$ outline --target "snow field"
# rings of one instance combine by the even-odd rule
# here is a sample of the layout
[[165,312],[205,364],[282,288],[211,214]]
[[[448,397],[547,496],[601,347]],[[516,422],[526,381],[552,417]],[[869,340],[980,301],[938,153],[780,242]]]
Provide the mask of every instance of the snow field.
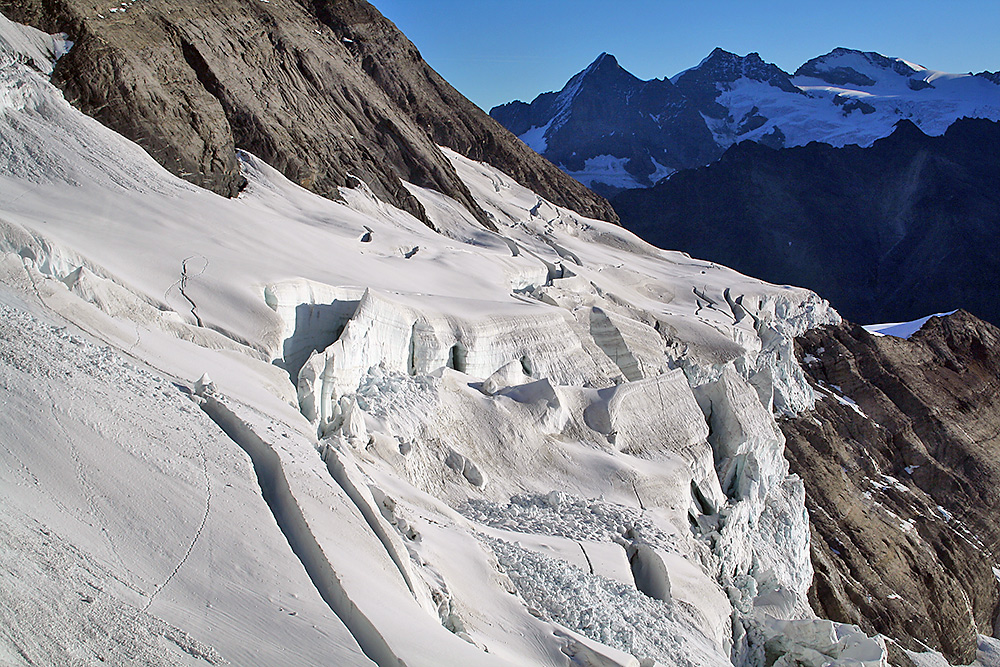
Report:
[[0,491],[4,531],[18,539],[4,540],[3,560],[8,584],[1,589],[8,621],[0,634],[26,660],[38,664],[75,664],[105,659],[118,664],[149,662],[177,664],[282,662],[294,652],[307,661],[333,655],[349,663],[363,664],[363,657],[350,635],[318,597],[309,580],[286,564],[294,558],[270,517],[245,459],[177,386],[122,358],[109,347],[95,345],[72,325],[55,326],[28,311],[42,307],[19,299],[0,289],[0,381],[4,389],[0,423]]

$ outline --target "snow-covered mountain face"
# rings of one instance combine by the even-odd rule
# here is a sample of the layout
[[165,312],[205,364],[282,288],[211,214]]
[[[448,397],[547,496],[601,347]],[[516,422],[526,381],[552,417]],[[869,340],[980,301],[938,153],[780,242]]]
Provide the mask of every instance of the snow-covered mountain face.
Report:
[[[610,77],[597,75],[612,58],[604,54],[558,93],[545,93],[529,104],[514,102],[494,108],[490,114],[529,145],[585,184],[609,195],[622,188],[648,187],[674,171],[703,165],[717,158],[729,146],[748,139],[773,147],[798,146],[817,141],[837,146],[852,144],[866,146],[889,134],[897,121],[908,118],[929,135],[940,135],[954,120],[964,117],[1000,119],[1000,81],[995,73],[949,74],[874,53],[840,48],[804,64],[792,76],[753,53],[742,57],[717,48],[698,65],[671,78],[641,82],[622,70],[614,80],[633,79],[624,95],[621,86],[607,87]],[[604,100],[596,110],[588,99]]]
[[714,264],[655,249],[618,227],[555,206],[494,168],[443,149],[460,178],[499,231],[488,231],[460,201],[410,183],[435,229],[357,186],[336,203],[300,188],[248,152],[239,154],[246,190],[229,200],[170,175],[142,149],[72,108],[43,75],[67,43],[0,18],[0,133],[6,158],[0,165],[0,446],[0,580],[0,658],[14,664],[69,663],[439,665],[757,665],[787,654],[804,664],[885,665],[885,642],[814,616],[805,597],[812,577],[804,487],[789,471],[774,413],[795,414],[812,407],[815,396],[791,350],[793,336],[840,318],[811,291],[765,284]]

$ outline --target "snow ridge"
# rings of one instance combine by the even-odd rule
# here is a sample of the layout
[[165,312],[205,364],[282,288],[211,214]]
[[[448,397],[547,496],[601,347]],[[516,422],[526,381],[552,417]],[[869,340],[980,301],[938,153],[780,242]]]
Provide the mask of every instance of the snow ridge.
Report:
[[321,596],[348,628],[365,654],[381,667],[402,666],[407,664],[398,658],[370,620],[352,603],[311,531],[283,472],[279,456],[243,421],[221,400],[208,393],[200,403],[203,410],[226,434],[250,456],[264,498],[281,530]]

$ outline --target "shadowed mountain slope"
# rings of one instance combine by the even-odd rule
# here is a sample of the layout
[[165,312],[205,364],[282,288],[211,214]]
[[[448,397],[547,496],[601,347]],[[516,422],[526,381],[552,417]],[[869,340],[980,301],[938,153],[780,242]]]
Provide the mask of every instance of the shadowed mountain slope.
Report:
[[679,249],[776,283],[806,286],[826,296],[845,317],[860,322],[908,321],[932,313],[964,308],[989,321],[1000,322],[1000,299],[995,288],[1000,266],[995,250],[1000,239],[1000,123],[966,119],[956,122],[942,137],[928,137],[908,121],[901,121],[893,134],[868,148],[852,146],[836,149],[822,143],[777,151],[749,141],[732,147],[716,165],[677,174],[653,188],[622,193],[614,201],[625,226],[658,246]]

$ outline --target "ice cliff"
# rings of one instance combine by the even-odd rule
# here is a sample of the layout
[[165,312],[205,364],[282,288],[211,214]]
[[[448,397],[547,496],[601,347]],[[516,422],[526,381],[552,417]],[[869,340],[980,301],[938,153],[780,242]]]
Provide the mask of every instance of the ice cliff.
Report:
[[[231,201],[170,176],[140,149],[71,108],[22,53],[57,53],[55,41],[0,18],[0,135],[11,156],[0,165],[0,300],[5,412],[0,413],[0,529],[20,537],[1,553],[4,609],[32,609],[23,578],[71,562],[67,577],[38,576],[39,595],[52,602],[39,625],[0,633],[0,655],[63,663],[74,650],[113,655],[127,647],[163,663],[315,664],[442,665],[885,665],[885,643],[852,627],[815,619],[805,595],[812,575],[803,485],[789,470],[775,416],[809,409],[815,398],[792,352],[792,337],[840,317],[811,291],[763,283],[717,265],[649,246],[621,228],[557,207],[495,169],[441,149],[497,231],[486,230],[464,204],[409,183],[435,229],[382,201],[361,184],[335,203],[299,188],[250,154],[239,155],[248,189]],[[126,609],[100,618],[118,640],[97,637],[93,617],[78,607],[97,595],[104,609]]]

